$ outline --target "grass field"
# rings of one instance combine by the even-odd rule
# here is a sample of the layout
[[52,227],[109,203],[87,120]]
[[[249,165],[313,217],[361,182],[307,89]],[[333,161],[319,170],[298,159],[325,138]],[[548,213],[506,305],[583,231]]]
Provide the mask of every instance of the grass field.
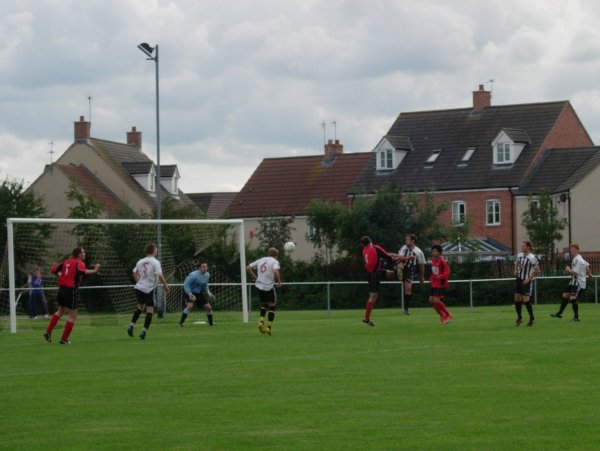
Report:
[[515,327],[512,307],[452,308],[455,318],[448,326],[440,326],[432,309],[415,309],[410,317],[402,316],[397,309],[374,310],[374,329],[361,324],[362,311],[334,311],[330,319],[325,312],[279,312],[272,337],[260,334],[254,323],[228,322],[212,327],[191,324],[179,329],[174,322],[154,322],[145,341],[126,336],[126,317],[100,328],[83,320],[74,329],[69,347],[57,344],[63,322],[59,324],[50,345],[42,339],[44,324],[21,319],[19,334],[9,334],[7,321],[1,321],[0,340],[0,449],[58,449],[321,450],[420,449],[477,450],[598,449],[600,445],[600,306],[588,303],[581,306],[582,323],[570,323],[570,308],[562,321],[548,317],[554,306],[538,306],[535,327]]

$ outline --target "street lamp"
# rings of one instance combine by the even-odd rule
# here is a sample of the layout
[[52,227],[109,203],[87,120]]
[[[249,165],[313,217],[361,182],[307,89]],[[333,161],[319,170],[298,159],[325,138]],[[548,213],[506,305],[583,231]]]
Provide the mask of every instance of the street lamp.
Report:
[[[156,216],[157,220],[161,220],[161,177],[160,154],[160,135],[159,104],[159,48],[158,43],[153,47],[146,43],[142,43],[137,46],[147,57],[147,60],[151,60],[155,62],[156,85],[156,149],[157,153],[156,162],[156,179],[155,184],[156,206]],[[161,226],[160,222],[157,226],[157,246],[160,253],[161,248]],[[158,314],[159,318],[162,318],[162,309],[158,308]],[[162,297],[159,290],[159,297],[162,301]]]

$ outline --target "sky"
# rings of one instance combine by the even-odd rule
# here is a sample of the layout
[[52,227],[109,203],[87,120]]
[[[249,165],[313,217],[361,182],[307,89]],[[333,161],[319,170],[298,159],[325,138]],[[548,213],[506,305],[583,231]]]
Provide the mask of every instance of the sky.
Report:
[[91,137],[126,143],[126,133],[133,126],[142,133],[143,151],[156,161],[156,66],[136,46],[143,42],[159,47],[160,155],[162,164],[178,164],[181,188],[185,193],[239,191],[263,158],[322,154],[325,140],[340,139],[346,153],[371,151],[401,112],[471,107],[473,93],[481,83],[492,92],[492,105],[500,105],[569,100],[595,144],[600,142],[600,3],[592,0],[303,0],[291,2],[276,0],[14,0],[0,2],[0,179],[20,180],[29,185],[73,143],[73,125],[81,116],[91,120]]

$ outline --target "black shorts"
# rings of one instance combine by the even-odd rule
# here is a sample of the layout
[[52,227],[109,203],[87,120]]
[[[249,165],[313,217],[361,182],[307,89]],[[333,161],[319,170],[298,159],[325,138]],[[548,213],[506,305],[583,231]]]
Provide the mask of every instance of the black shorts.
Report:
[[277,297],[275,289],[273,288],[270,290],[262,290],[257,288],[257,289],[259,296],[259,300],[262,306],[263,305],[272,305],[272,306],[276,305],[277,299]]
[[57,304],[62,307],[73,310],[77,309],[78,294],[78,290],[75,288],[63,286],[59,286],[57,296]]
[[135,288],[135,292],[138,304],[145,305],[149,307],[153,307],[154,305],[154,290],[148,293],[146,293],[140,290],[136,289]]
[[191,301],[189,298],[188,294],[184,291],[184,304],[191,303],[195,303],[197,307],[201,307],[209,303],[210,301],[207,292],[204,291],[200,293],[191,293],[196,297],[196,301]]
[[564,292],[570,294],[570,297],[572,297],[576,300],[579,299],[580,295],[582,295],[586,290],[585,288],[583,289],[579,287],[579,285],[574,284],[570,284],[565,288]]
[[530,281],[530,283],[526,285],[523,283],[523,279],[517,278],[516,281],[514,292],[515,294],[519,294],[525,296],[531,297],[533,292],[533,282]]
[[413,282],[414,274],[414,268],[411,266],[405,266],[403,270],[403,281],[406,282],[411,283]]
[[436,287],[431,287],[430,290],[430,295],[431,297],[435,297],[444,298],[446,293],[446,289],[445,287],[441,287],[435,288]]
[[377,270],[367,274],[367,279],[369,286],[369,293],[376,293],[379,291],[382,278],[385,278],[386,272],[385,270]]

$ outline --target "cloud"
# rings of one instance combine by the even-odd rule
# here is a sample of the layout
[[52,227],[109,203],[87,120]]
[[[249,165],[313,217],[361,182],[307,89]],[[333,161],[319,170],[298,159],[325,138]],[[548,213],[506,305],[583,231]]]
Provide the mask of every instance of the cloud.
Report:
[[[493,105],[570,99],[584,125],[596,141],[600,135],[599,90],[595,79],[600,65],[599,6],[585,1],[535,0],[444,1],[372,0],[308,0],[300,2],[265,0],[213,2],[206,0],[98,0],[78,1],[24,0],[0,5],[0,98],[4,114],[0,126],[0,172],[33,181],[42,171],[51,140],[58,155],[72,142],[73,122],[91,113],[92,136],[122,142],[133,125],[143,132],[143,149],[152,157],[156,149],[155,66],[135,47],[141,42],[159,46],[161,160],[179,165],[185,191],[238,190],[263,158],[321,153],[324,140],[322,122],[326,124],[325,139],[339,138],[347,151],[370,151],[401,112],[464,107],[471,105],[471,90],[493,78]],[[40,168],[26,164],[34,156]]]

